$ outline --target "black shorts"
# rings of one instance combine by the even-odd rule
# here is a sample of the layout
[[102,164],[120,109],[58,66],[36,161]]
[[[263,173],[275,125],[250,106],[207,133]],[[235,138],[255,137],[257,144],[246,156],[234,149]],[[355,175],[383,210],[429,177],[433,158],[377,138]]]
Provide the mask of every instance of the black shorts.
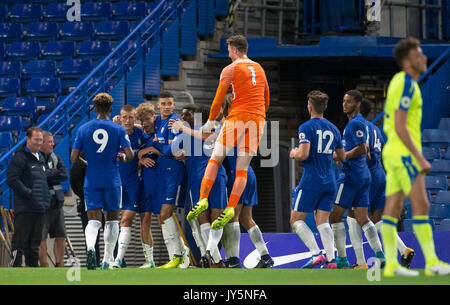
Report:
[[46,239],[48,234],[50,234],[50,238],[62,237],[66,237],[65,226],[64,215],[64,211],[62,207],[58,208],[52,208],[47,211],[44,218],[43,235],[42,239]]

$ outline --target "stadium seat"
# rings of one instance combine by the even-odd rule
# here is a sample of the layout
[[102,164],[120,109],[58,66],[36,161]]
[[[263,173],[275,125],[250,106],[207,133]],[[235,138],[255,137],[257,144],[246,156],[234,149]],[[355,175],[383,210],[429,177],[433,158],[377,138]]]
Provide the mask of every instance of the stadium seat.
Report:
[[0,97],[5,97],[19,95],[20,93],[20,82],[18,78],[2,77],[0,79]]
[[29,78],[38,76],[55,77],[56,75],[56,62],[53,60],[34,60],[26,63],[23,70],[23,78],[25,79],[29,79]]
[[37,115],[37,105],[36,98],[32,97],[8,97],[5,101],[1,112],[10,115],[17,115],[26,116],[30,117],[35,122]]
[[77,53],[77,57],[82,58],[89,59],[93,59],[93,60],[102,58],[108,55],[109,55],[112,50],[111,43],[110,41],[85,41],[83,42],[82,42],[79,49]]
[[4,132],[0,132],[0,152],[2,152],[10,149],[14,144],[14,139],[11,132],[7,131],[2,131]]
[[11,131],[16,133],[19,134],[23,128],[22,118],[20,116],[16,116],[0,115],[0,131]]
[[3,60],[5,57],[5,46],[4,44],[0,42],[0,60]]
[[[57,128],[61,127],[64,123],[64,120],[59,118],[61,117],[59,115],[55,115],[50,118],[45,125],[46,126],[41,126],[45,129],[44,130],[51,128],[49,127]],[[44,114],[39,116],[38,121],[36,124],[38,126],[43,123],[43,122],[48,116],[48,114]]]
[[75,55],[75,42],[71,41],[51,41],[46,44],[46,45],[42,53],[43,58],[55,60],[59,60],[70,59]]
[[19,61],[0,61],[0,77],[15,77],[19,78],[22,72],[22,63]]
[[435,175],[436,174],[441,174],[450,175],[450,160],[434,160],[431,165],[432,165],[432,170],[431,174]]
[[81,41],[86,40],[91,40],[93,39],[94,27],[92,22],[67,22],[65,23],[64,23],[60,34],[62,39],[67,40]]
[[93,65],[92,60],[86,59],[67,59],[62,62],[60,67],[58,71],[60,77],[63,78],[78,78],[86,75],[91,72],[94,66]]
[[429,217],[439,221],[444,218],[450,218],[450,205],[446,204],[440,204],[436,203],[434,204],[430,204]]
[[450,231],[450,219],[443,219],[440,223],[437,229],[439,231]]
[[2,22],[7,21],[8,15],[8,9],[6,5],[2,4],[0,4],[0,22]]
[[127,2],[121,2],[117,3],[116,8],[113,12],[113,18],[116,20],[136,20],[144,18],[147,14],[148,13],[147,9],[146,4],[145,2],[135,2],[129,1]]
[[34,77],[27,81],[26,80],[24,86],[27,94],[31,96],[40,97],[51,97],[56,98],[60,93],[61,86],[59,78],[41,77]]
[[95,39],[122,39],[126,37],[130,32],[130,25],[128,21],[108,21],[110,20],[101,22],[96,25],[95,34]]
[[425,146],[422,148],[422,152],[424,156],[427,160],[431,161],[435,159],[440,159],[440,152],[439,148],[435,147],[429,147]]
[[88,2],[90,3],[85,3],[81,4],[81,20],[86,21],[101,21],[111,19],[112,13],[112,7],[111,3],[107,2]]
[[439,122],[438,128],[441,129],[450,130],[450,118],[441,118]]
[[426,146],[448,146],[450,143],[450,130],[440,129],[424,129],[422,133],[422,141],[425,147]]
[[447,184],[447,180],[446,176],[425,176],[425,185],[427,190],[432,190],[436,191],[443,190],[447,190],[448,185]]
[[10,13],[9,20],[13,22],[39,22],[43,14],[42,10],[42,6],[39,4],[25,4],[21,3],[15,5],[11,8]]
[[51,3],[47,5],[45,11],[43,15],[43,20],[47,21],[60,22],[66,22],[67,20],[67,10],[66,3],[64,0],[64,3]]
[[24,39],[26,40],[33,41],[31,40],[38,41],[45,41],[56,40],[58,36],[58,27],[57,23],[51,22],[34,22],[29,25],[27,29],[28,30],[24,32]]
[[445,190],[443,191],[439,191],[436,196],[435,203],[438,204],[449,204],[450,206],[450,191]]
[[445,160],[450,160],[450,145],[446,150],[443,157]]
[[16,41],[11,44],[7,53],[7,60],[20,60],[24,61],[29,60],[34,60],[39,58],[41,51],[41,47],[39,42],[32,41],[18,42]]
[[0,26],[0,41],[3,42],[9,42],[20,41],[22,37],[23,33],[23,29],[22,24],[18,23],[1,23]]

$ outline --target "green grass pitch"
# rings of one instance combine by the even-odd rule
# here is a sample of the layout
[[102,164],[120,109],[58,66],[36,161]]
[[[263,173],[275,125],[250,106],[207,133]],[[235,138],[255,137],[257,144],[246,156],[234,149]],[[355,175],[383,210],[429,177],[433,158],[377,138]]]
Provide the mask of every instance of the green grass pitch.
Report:
[[[82,266],[78,273],[80,281],[76,281],[77,273],[68,268],[0,268],[0,285],[98,285],[184,285],[188,283],[192,285],[319,285],[323,284],[330,285],[450,285],[450,276],[435,276],[429,277],[424,275],[423,270],[420,270],[420,276],[412,278],[399,277],[389,278],[384,277],[381,271],[378,277],[376,272],[371,274],[372,281],[368,280],[368,270],[353,270],[287,269],[200,269],[196,268],[182,269],[147,269],[129,268],[110,270],[88,270]],[[75,279],[75,281],[68,280]]]

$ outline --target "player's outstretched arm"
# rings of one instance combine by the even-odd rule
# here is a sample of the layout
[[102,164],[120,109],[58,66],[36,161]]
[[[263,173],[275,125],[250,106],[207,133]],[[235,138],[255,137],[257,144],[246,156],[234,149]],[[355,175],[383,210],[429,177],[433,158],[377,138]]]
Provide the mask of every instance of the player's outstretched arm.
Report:
[[413,141],[407,128],[408,113],[398,108],[395,112],[394,124],[396,133],[397,133],[400,139],[407,148],[413,155],[417,160],[423,172],[427,173],[427,174],[431,172],[431,164],[423,157],[422,153],[418,150]]
[[[213,139],[214,141],[217,136],[218,135],[214,132],[207,132],[202,129],[200,130],[195,130],[184,124],[183,121],[179,120],[170,120],[169,123],[169,128],[181,131],[182,132],[200,140],[204,141],[207,139],[212,141]],[[212,136],[214,138],[209,138]]]

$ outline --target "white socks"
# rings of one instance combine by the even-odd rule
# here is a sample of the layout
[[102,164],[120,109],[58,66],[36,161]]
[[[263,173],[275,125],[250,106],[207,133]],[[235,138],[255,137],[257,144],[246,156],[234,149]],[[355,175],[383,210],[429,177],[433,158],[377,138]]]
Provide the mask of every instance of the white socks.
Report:
[[88,251],[91,250],[95,251],[95,245],[98,233],[98,231],[101,227],[102,225],[100,221],[94,220],[89,220],[89,221],[85,229],[85,237],[87,249]]
[[180,236],[177,225],[173,217],[169,217],[168,219],[164,220],[164,221],[161,227],[162,228],[162,232],[163,238],[167,248],[170,260],[174,255],[182,256],[183,250],[182,251],[182,246],[180,242]]
[[153,257],[153,247],[148,244],[144,243],[142,243],[142,244],[144,255],[146,262],[150,262],[154,260]]
[[269,254],[265,243],[263,238],[262,233],[257,225],[256,225],[252,227],[248,230],[248,232],[249,236],[256,248],[260,254],[261,258],[264,254],[265,255]]
[[329,223],[324,223],[317,226],[326,255],[327,261],[329,262],[335,259],[334,246],[334,239],[333,232]]
[[347,257],[346,252],[346,233],[345,226],[343,222],[339,222],[339,223],[330,224],[333,231],[336,249],[337,249],[337,256],[340,257]]
[[129,244],[131,239],[131,227],[121,227],[119,236],[118,241],[118,250],[116,260],[119,258],[122,262]]
[[372,249],[375,253],[382,251],[382,248],[380,240],[375,226],[370,220],[365,224],[363,225],[362,229],[364,232],[366,238],[370,245]]
[[189,221],[189,223],[191,227],[193,237],[200,251],[202,257],[203,255],[204,257],[206,250],[206,245],[205,241],[204,241],[200,230],[200,226],[198,220],[196,219],[192,221]]
[[[407,247],[406,246],[398,234],[397,235],[397,248],[401,255],[403,255],[406,251]],[[381,220],[375,224],[375,226],[378,232],[381,234],[381,232],[382,220]]]
[[239,222],[230,222],[224,227],[224,231],[223,235],[225,235],[225,239],[226,240],[222,239],[222,244],[224,247],[227,259],[232,257],[236,257],[239,258],[240,244],[240,238],[241,234],[240,230],[240,226]]
[[118,220],[115,220],[111,221],[105,221],[104,240],[105,245],[103,261],[107,263],[112,262],[114,258],[113,257],[113,252],[118,239],[119,233],[119,222]]
[[313,233],[305,222],[301,220],[297,220],[292,226],[293,231],[296,233],[303,242],[309,249],[312,255],[316,255],[320,253],[320,250],[318,246]]
[[355,218],[354,218],[347,216],[348,231],[349,231],[350,240],[352,244],[356,257],[356,262],[359,266],[363,266],[366,262],[364,253],[361,227]]

